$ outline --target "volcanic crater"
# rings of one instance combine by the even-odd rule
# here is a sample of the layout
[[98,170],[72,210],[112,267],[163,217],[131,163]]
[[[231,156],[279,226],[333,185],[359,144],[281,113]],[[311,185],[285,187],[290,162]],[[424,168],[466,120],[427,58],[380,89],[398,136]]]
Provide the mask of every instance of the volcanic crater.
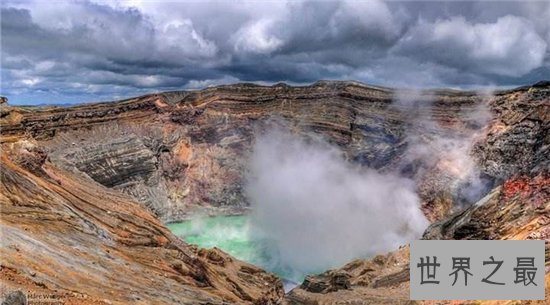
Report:
[[[387,252],[356,259],[340,267],[306,277],[298,286],[285,294],[282,278],[233,257],[218,248],[204,249],[183,241],[165,226],[170,223],[191,220],[195,215],[212,216],[249,215],[254,209],[247,194],[249,163],[259,136],[281,126],[296,138],[306,142],[318,139],[335,150],[353,168],[373,170],[382,174],[396,173],[413,182],[421,213],[430,224],[419,237],[426,239],[541,239],[546,241],[546,299],[550,291],[550,172],[550,82],[544,80],[534,85],[482,94],[474,91],[442,90],[406,91],[346,81],[320,81],[307,86],[237,84],[213,87],[202,90],[166,92],[111,102],[83,104],[69,107],[55,106],[28,107],[11,105],[2,97],[0,115],[1,171],[0,196],[1,214],[1,292],[5,299],[14,298],[17,291],[70,304],[343,304],[433,304],[437,303],[409,301],[408,247],[406,243]],[[504,300],[487,304],[513,304]],[[436,304],[459,304],[448,300]]]

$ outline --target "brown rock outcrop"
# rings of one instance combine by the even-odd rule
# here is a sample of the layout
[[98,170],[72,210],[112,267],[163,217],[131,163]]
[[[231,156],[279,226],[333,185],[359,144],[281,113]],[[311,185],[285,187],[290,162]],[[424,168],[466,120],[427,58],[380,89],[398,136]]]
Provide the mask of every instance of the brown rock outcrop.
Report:
[[[380,255],[370,260],[357,260],[335,270],[331,270],[319,275],[311,276],[300,286],[291,291],[287,296],[287,303],[292,304],[339,304],[341,299],[358,304],[487,304],[547,304],[550,294],[550,235],[550,177],[546,172],[532,178],[522,177],[509,179],[501,186],[495,188],[484,198],[475,204],[467,208],[431,225],[424,234],[424,239],[487,239],[491,240],[510,239],[546,239],[546,301],[483,301],[469,302],[451,301],[425,302],[409,300],[409,248],[405,247],[384,256]],[[343,288],[333,282],[333,275],[345,273],[350,284]]]
[[2,145],[0,196],[1,219],[0,278],[2,285],[0,296],[21,289],[30,301],[46,300],[68,304],[275,304],[283,297],[282,283],[278,278],[255,267],[239,261],[218,250],[199,250],[184,243],[164,227],[155,216],[127,196],[109,189],[94,181],[59,168],[50,162],[43,150],[32,141],[22,140]]
[[[437,133],[474,134],[480,129],[475,118],[470,115],[484,99],[474,93],[445,90],[429,92],[430,100],[410,105],[392,102],[399,95],[397,91],[350,82],[325,82],[303,87],[242,85],[221,86],[193,92],[172,92],[144,96],[112,103],[90,104],[72,107],[8,107],[0,119],[1,141],[6,142],[27,138],[34,138],[46,149],[53,162],[70,171],[79,171],[105,186],[121,190],[145,205],[164,221],[183,219],[198,210],[216,214],[242,213],[248,206],[242,192],[246,157],[250,150],[256,131],[266,127],[267,122],[274,116],[286,119],[293,131],[304,135],[319,134],[329,141],[340,146],[349,160],[361,166],[392,170],[401,165],[410,143],[409,134],[421,135],[420,140],[427,145],[441,136]],[[514,171],[547,164],[548,145],[540,144],[547,140],[548,120],[548,85],[498,92],[488,106],[497,123],[475,148],[474,153],[490,179],[505,179]],[[461,198],[455,197],[462,185],[454,183],[458,171],[434,160],[420,180],[419,188],[426,214],[433,220],[443,217]],[[432,125],[419,123],[425,118],[438,124],[440,130],[434,130]],[[414,175],[415,166],[402,169]]]
[[[310,86],[292,87],[284,85],[262,86],[245,84],[216,87],[194,92],[166,92],[110,103],[89,104],[70,107],[17,107],[0,103],[1,172],[0,196],[2,240],[0,277],[3,289],[20,290],[73,304],[181,303],[188,304],[274,304],[282,300],[282,286],[279,279],[216,250],[200,250],[185,244],[169,232],[161,222],[183,219],[198,210],[215,214],[242,213],[248,206],[242,191],[245,163],[256,133],[270,126],[273,117],[284,118],[292,131],[303,136],[320,135],[340,148],[352,163],[385,171],[399,171],[417,179],[424,212],[434,223],[425,234],[426,238],[548,239],[548,197],[550,83],[497,92],[486,105],[493,118],[487,129],[481,129],[478,119],[472,115],[485,100],[472,92],[437,90],[428,92],[431,100],[413,104],[395,103],[396,91],[352,82],[319,82]],[[284,300],[291,304],[337,304],[342,301],[359,304],[408,304],[408,247],[387,255],[352,262],[342,268],[310,277]],[[413,134],[422,145],[433,146],[444,156],[446,147],[435,146],[438,140],[448,134],[473,138],[472,156],[494,189],[474,206],[462,197],[461,170],[443,158],[421,165],[406,158]]]
[[[430,239],[540,239],[546,240],[546,301],[473,301],[469,302],[451,301],[410,301],[408,293],[409,287],[409,263],[408,246],[383,256],[378,256],[370,260],[358,260],[338,269],[328,271],[322,274],[309,277],[308,282],[293,290],[287,296],[287,303],[292,304],[339,304],[341,299],[358,304],[546,304],[550,298],[550,199],[550,170],[548,152],[550,141],[548,133],[550,129],[550,91],[546,82],[539,86],[520,88],[515,90],[498,93],[491,101],[490,106],[495,115],[486,136],[478,141],[474,147],[474,155],[485,173],[489,174],[497,179],[497,186],[476,203],[434,222],[426,231],[423,238]],[[330,275],[344,272],[348,275],[350,286],[345,289],[340,289],[332,283]],[[445,197],[440,196],[438,202],[431,206],[426,204],[425,208],[441,208]],[[423,196],[434,196],[433,184],[428,183],[428,191]],[[324,287],[319,291],[311,288],[307,283],[316,283],[316,287]]]

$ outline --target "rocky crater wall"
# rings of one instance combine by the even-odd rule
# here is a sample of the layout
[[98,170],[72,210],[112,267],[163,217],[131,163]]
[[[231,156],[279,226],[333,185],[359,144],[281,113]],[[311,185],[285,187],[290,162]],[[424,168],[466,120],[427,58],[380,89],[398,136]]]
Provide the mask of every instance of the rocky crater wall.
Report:
[[[495,93],[490,102],[473,92],[441,91],[429,92],[430,99],[411,104],[396,103],[400,92],[391,89],[374,87],[352,82],[319,82],[310,86],[292,87],[281,84],[267,87],[247,84],[216,87],[194,92],[169,92],[112,103],[96,104],[64,108],[32,108],[4,107],[1,123],[3,142],[23,137],[32,137],[46,147],[52,162],[82,173],[105,186],[122,190],[144,204],[164,221],[183,219],[194,213],[225,214],[242,213],[248,206],[242,190],[246,161],[256,135],[275,121],[285,121],[292,131],[303,136],[319,135],[340,148],[349,160],[360,166],[377,168],[382,171],[405,170],[414,175],[419,169],[409,164],[406,153],[411,144],[410,134],[420,135],[419,140],[427,145],[446,134],[475,134],[479,127],[470,114],[482,103],[487,103],[492,117],[488,129],[481,132],[476,139],[473,155],[485,175],[492,180],[502,180],[517,172],[548,166],[548,84]],[[426,213],[433,220],[445,215],[461,198],[455,198],[460,185],[448,185],[455,177],[435,163],[426,168],[419,187]],[[427,117],[437,126],[416,124],[419,115]],[[408,161],[409,167],[401,168]]]

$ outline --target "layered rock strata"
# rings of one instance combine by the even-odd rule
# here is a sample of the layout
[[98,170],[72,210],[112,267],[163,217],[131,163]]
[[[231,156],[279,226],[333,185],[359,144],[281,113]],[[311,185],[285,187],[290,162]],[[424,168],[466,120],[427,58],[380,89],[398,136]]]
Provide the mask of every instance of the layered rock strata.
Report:
[[[276,117],[284,120],[291,130],[305,136],[317,134],[340,147],[350,161],[358,165],[393,171],[398,169],[416,177],[426,213],[431,220],[439,219],[465,198],[458,197],[460,170],[437,160],[418,168],[413,165],[424,162],[408,158],[413,136],[416,144],[433,146],[435,156],[444,156],[446,147],[436,145],[438,141],[447,137],[479,137],[472,140],[478,142],[473,151],[489,181],[504,179],[516,171],[535,166],[547,166],[548,145],[542,145],[548,131],[548,84],[500,92],[490,99],[472,92],[442,91],[425,92],[415,103],[414,98],[400,102],[401,96],[409,94],[385,88],[374,87],[352,82],[319,82],[311,86],[291,87],[281,84],[268,87],[246,84],[216,87],[194,92],[172,92],[145,96],[113,103],[90,104],[66,108],[62,107],[37,108],[3,106],[0,121],[3,142],[32,138],[45,147],[52,161],[65,169],[85,175],[107,187],[121,190],[143,204],[164,221],[181,220],[198,211],[209,214],[243,213],[248,205],[242,190],[247,157],[255,136]],[[482,105],[494,121],[488,135],[475,115]]]
[[108,188],[88,178],[79,176],[60,168],[48,161],[47,153],[32,140],[21,140],[2,145],[0,195],[1,219],[0,217],[1,296],[8,298],[16,291],[22,291],[29,302],[52,302],[58,304],[277,304],[283,296],[282,282],[275,276],[246,263],[237,260],[217,249],[206,250],[187,245],[174,235],[152,214],[128,196]]
[[[201,250],[185,244],[170,233],[161,223],[185,218],[195,213],[220,214],[244,213],[248,205],[243,191],[246,160],[256,136],[281,121],[293,132],[303,137],[320,136],[339,147],[348,160],[356,165],[394,172],[416,179],[424,213],[434,223],[425,233],[425,238],[460,239],[548,239],[550,114],[550,83],[542,82],[537,85],[496,92],[489,97],[469,92],[438,90],[422,92],[404,92],[352,82],[319,82],[310,86],[292,87],[282,84],[263,86],[245,84],[216,87],[194,92],[166,92],[110,103],[88,104],[71,107],[13,107],[3,100],[0,104],[1,182],[1,263],[2,294],[20,290],[31,296],[43,296],[75,304],[181,303],[188,304],[274,304],[284,302],[292,304],[338,304],[343,302],[362,304],[408,304],[408,247],[368,260],[357,260],[339,269],[308,277],[302,285],[283,298],[281,280],[250,265],[240,262],[218,250]],[[466,144],[465,155],[472,160],[484,187],[474,196],[467,195],[468,181],[463,180],[465,166],[452,162],[453,156],[446,142],[447,137]],[[411,153],[417,145],[430,151],[431,161]]]

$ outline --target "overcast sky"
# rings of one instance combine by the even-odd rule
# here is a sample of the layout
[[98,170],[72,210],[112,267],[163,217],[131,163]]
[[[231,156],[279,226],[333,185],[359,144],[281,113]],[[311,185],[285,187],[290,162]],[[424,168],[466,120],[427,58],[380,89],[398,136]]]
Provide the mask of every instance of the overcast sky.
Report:
[[467,88],[485,86],[507,87],[528,84],[550,77],[550,1],[494,2],[421,2],[343,1],[339,2],[255,1],[184,2],[138,1],[8,1],[1,3],[1,93],[13,103],[64,103],[109,100],[157,91],[204,88],[212,85],[242,82],[305,84],[321,79],[357,80],[366,83],[396,87],[444,87]]

